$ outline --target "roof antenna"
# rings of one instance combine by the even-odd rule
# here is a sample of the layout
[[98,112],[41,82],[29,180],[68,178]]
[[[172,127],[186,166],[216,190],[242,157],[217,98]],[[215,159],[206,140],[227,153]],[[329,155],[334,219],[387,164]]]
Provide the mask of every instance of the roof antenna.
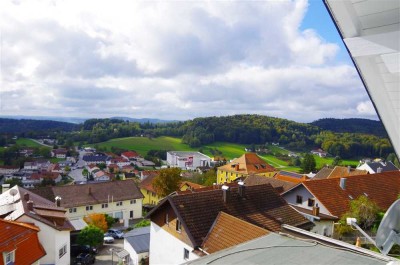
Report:
[[396,200],[389,208],[385,214],[378,229],[375,241],[364,232],[357,224],[355,218],[347,218],[347,224],[353,226],[358,230],[372,243],[379,249],[382,254],[387,255],[391,249],[394,244],[400,244],[400,199]]

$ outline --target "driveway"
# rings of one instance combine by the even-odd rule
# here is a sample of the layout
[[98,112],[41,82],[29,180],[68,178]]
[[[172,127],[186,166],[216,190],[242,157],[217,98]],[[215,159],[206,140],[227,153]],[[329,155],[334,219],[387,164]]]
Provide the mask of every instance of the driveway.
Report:
[[[115,242],[111,244],[104,244],[102,248],[98,250],[100,251],[99,252],[96,256],[96,260],[95,264],[102,265],[110,265],[110,264],[114,265],[118,264],[118,258],[116,254],[116,252],[122,251],[123,247],[123,239],[115,239]],[[111,251],[112,248],[112,253]]]

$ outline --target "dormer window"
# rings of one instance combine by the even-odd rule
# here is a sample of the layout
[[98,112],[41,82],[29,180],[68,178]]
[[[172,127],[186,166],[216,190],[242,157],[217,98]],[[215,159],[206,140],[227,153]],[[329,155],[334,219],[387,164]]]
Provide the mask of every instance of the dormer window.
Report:
[[315,203],[315,200],[313,198],[309,198],[308,201],[308,205],[309,207],[313,207]]
[[298,195],[296,197],[296,203],[298,204],[302,204],[303,200],[302,196]]
[[6,252],[5,255],[5,265],[13,265],[15,262],[15,251],[10,251],[12,252]]
[[180,233],[181,231],[181,223],[179,219],[175,219],[177,220],[176,223],[176,231]]

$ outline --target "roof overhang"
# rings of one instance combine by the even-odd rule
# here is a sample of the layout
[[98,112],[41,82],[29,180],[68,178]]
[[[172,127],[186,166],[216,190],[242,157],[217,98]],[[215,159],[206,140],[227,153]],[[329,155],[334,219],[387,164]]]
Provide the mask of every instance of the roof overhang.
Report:
[[400,1],[396,0],[324,0],[326,6],[338,30],[360,76],[370,98],[389,136],[398,158],[400,158],[400,11]]

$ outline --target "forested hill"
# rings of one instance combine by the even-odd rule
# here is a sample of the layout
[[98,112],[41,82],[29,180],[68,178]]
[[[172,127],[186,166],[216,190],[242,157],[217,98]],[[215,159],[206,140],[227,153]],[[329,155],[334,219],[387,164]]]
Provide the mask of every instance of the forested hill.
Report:
[[311,124],[319,127],[324,130],[327,130],[335,132],[344,133],[357,133],[370,134],[375,135],[379,137],[387,137],[386,131],[381,121],[378,121],[366,119],[353,118],[347,119],[342,119],[326,118],[324,119],[320,119],[313,122]]
[[28,134],[33,131],[36,135],[39,133],[47,133],[57,131],[69,132],[78,129],[79,127],[78,125],[71,123],[55,121],[47,120],[41,120],[19,119],[21,120],[16,119],[0,118],[0,133],[20,134],[23,133]]

